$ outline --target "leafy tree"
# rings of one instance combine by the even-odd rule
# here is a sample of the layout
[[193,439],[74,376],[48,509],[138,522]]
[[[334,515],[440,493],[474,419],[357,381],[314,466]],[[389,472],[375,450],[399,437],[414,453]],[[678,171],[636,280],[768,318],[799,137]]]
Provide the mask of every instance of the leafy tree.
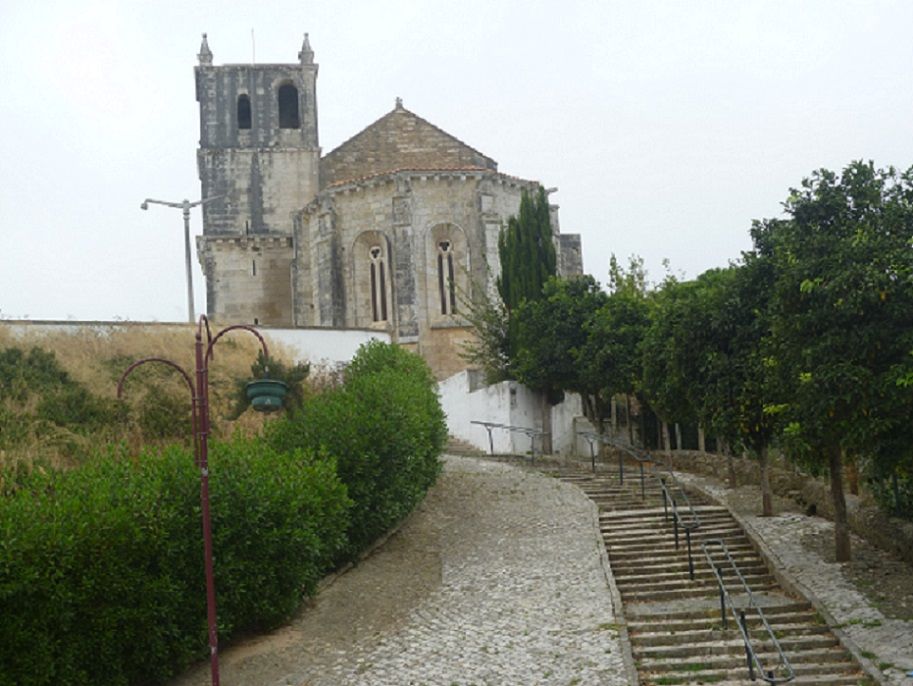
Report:
[[586,325],[587,339],[578,357],[581,373],[598,389],[594,394],[591,417],[598,422],[603,420],[614,397],[621,394],[631,396],[637,392],[642,372],[641,344],[649,323],[649,310],[646,277],[641,258],[632,257],[627,271],[621,268],[613,254],[610,261],[609,285],[610,291],[603,304]]
[[642,342],[643,368],[641,387],[646,398],[659,417],[667,424],[693,422],[697,419],[697,405],[695,401],[695,390],[689,383],[694,380],[693,371],[701,351],[695,344],[692,333],[696,326],[700,326],[695,317],[702,310],[697,303],[704,285],[697,281],[682,282],[668,277],[651,302],[650,323]]
[[[836,554],[839,561],[850,559],[850,541],[842,479],[843,450],[879,454],[882,446],[900,447],[896,437],[911,425],[910,380],[913,376],[913,329],[909,313],[913,312],[913,168],[900,176],[893,169],[876,170],[872,163],[853,162],[839,175],[820,169],[791,192],[784,206],[789,219],[760,222],[752,229],[758,252],[769,254],[775,267],[771,320],[773,342],[771,360],[783,402],[778,406],[785,424],[785,436],[793,451],[829,469],[835,513]],[[907,460],[911,449],[908,441],[905,448]]]
[[590,320],[605,303],[607,297],[593,277],[588,275],[568,279],[551,278],[545,285],[541,299],[523,301],[515,311],[517,338],[516,373],[518,379],[532,389],[544,392],[552,403],[559,402],[563,391],[577,392],[589,399],[600,391],[598,380],[586,373],[586,368],[580,361],[587,342],[587,331]]

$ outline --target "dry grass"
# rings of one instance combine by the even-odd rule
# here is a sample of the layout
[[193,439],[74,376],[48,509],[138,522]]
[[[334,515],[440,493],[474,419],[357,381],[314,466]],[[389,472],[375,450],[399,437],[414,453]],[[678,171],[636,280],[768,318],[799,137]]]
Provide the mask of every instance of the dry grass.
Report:
[[[13,328],[0,323],[0,350],[14,346],[26,350],[36,346],[54,352],[60,364],[73,379],[84,385],[94,395],[110,398],[116,397],[117,383],[124,371],[133,361],[147,357],[163,357],[180,364],[193,378],[195,325],[127,325],[114,330],[102,331],[87,328],[55,330],[42,327]],[[264,416],[247,410],[235,422],[224,419],[233,405],[236,380],[249,378],[260,345],[251,334],[240,331],[230,333],[220,339],[214,349],[214,357],[209,366],[211,415],[215,435],[229,435],[235,431],[255,432],[263,428]],[[124,432],[119,436],[93,437],[80,436],[61,428],[18,446],[15,450],[0,451],[0,463],[41,461],[60,466],[69,464],[64,455],[74,446],[86,448],[99,439],[125,439],[132,448],[138,448],[142,440],[135,428]],[[164,365],[150,364],[136,370],[125,383],[124,401],[133,406],[143,397],[151,383],[178,397],[185,397],[190,404],[189,388],[178,373]],[[269,340],[271,356],[286,362],[292,358],[281,345]],[[30,407],[16,409],[26,413]]]

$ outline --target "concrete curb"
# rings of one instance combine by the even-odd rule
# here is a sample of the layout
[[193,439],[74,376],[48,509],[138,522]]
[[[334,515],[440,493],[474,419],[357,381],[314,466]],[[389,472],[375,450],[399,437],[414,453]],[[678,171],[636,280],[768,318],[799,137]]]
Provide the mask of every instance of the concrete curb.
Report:
[[814,592],[788,572],[785,565],[779,557],[767,544],[753,525],[731,509],[726,503],[694,481],[688,479],[687,484],[728,510],[730,514],[743,529],[753,545],[783,589],[792,595],[806,599],[823,618],[843,648],[849,652],[860,667],[870,678],[880,685],[888,686],[884,676],[872,661],[864,657],[860,649],[845,631],[839,628],[839,624],[823,602]]
[[592,508],[594,529],[597,542],[597,548],[604,576],[610,591],[615,620],[615,624],[618,628],[619,640],[621,647],[627,682],[631,686],[639,686],[640,682],[629,637],[623,603],[614,576],[602,536],[599,518],[599,508],[590,500]]

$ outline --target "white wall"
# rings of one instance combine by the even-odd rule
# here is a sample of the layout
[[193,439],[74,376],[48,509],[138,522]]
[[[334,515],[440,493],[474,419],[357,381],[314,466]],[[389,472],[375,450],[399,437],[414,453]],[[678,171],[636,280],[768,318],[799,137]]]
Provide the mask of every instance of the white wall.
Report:
[[[271,342],[275,341],[287,347],[296,362],[310,362],[317,366],[333,366],[349,362],[361,344],[373,339],[390,342],[389,334],[382,331],[355,329],[287,328],[255,327]],[[104,334],[123,329],[145,327],[160,330],[172,329],[193,331],[196,326],[186,323],[96,321],[33,321],[9,320],[0,322],[0,326],[12,332],[14,336],[59,332],[75,332],[80,329],[88,329]]]
[[[542,430],[540,397],[521,384],[507,381],[492,385],[473,388],[472,372],[462,371],[440,382],[438,387],[442,406],[447,417],[448,430],[451,435],[487,452],[489,448],[489,437],[485,428],[470,422],[481,421]],[[551,408],[553,450],[562,454],[574,452],[574,419],[582,414],[581,399],[575,394],[568,394],[564,402]],[[530,438],[524,434],[495,428],[492,432],[494,452],[523,454],[530,450]]]

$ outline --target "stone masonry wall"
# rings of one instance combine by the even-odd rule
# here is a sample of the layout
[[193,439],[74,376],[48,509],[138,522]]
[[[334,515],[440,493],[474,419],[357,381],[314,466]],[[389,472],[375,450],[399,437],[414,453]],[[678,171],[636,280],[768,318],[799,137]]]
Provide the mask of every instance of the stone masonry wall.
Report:
[[214,237],[200,236],[198,240],[198,250],[206,277],[207,293],[207,308],[214,320],[223,323],[256,323],[272,326],[290,326],[292,319],[291,266],[292,256],[291,237]]
[[404,169],[422,169],[483,168],[497,170],[497,165],[494,161],[399,105],[395,109],[326,155],[320,162],[321,187],[325,187],[374,175]]

